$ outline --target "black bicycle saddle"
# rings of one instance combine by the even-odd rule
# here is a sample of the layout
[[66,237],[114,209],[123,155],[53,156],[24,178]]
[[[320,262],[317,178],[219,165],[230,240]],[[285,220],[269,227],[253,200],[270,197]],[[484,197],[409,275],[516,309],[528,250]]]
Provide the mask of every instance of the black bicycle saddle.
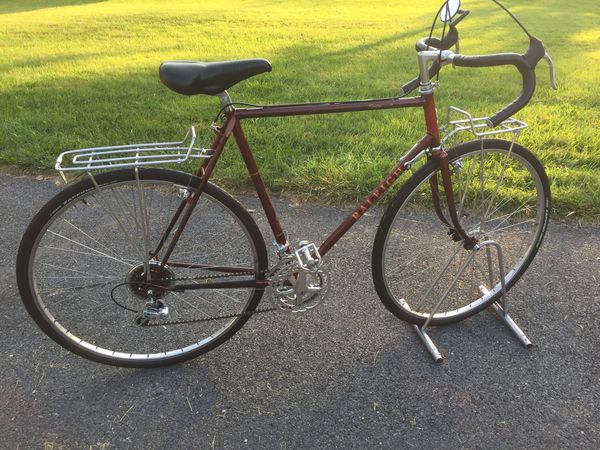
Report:
[[181,94],[188,95],[202,94],[213,95],[220,93],[241,81],[264,72],[270,72],[272,68],[270,62],[265,59],[247,59],[243,60],[216,62],[182,61],[168,61],[161,64],[159,70],[160,79],[170,89]]

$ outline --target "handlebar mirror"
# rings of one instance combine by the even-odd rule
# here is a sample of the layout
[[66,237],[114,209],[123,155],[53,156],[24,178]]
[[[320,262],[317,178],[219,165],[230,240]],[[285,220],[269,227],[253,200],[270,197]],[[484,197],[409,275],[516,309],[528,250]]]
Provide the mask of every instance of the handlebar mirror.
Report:
[[461,3],[460,0],[447,0],[442,6],[440,10],[440,20],[443,22],[450,22],[451,20],[458,11]]

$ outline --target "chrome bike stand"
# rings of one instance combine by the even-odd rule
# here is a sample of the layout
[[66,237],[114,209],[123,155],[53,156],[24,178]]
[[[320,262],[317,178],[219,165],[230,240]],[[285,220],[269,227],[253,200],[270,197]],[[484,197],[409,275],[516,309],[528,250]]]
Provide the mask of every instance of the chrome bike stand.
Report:
[[[501,290],[502,294],[498,300],[492,304],[492,306],[500,318],[523,345],[528,348],[532,346],[532,344],[523,332],[508,314],[507,303],[507,293],[504,279],[505,277],[502,250],[500,245],[490,239],[477,244],[471,253],[465,260],[459,268],[454,278],[437,303],[425,323],[421,326],[414,324],[412,326],[433,358],[437,362],[443,362],[443,357],[438,349],[430,337],[425,330],[429,324],[432,318],[444,301],[478,251],[485,247],[487,257],[490,285],[494,285],[493,276],[493,271],[491,247],[495,247],[496,251],[501,283]],[[435,285],[443,275],[451,261],[459,251],[456,251],[450,258],[447,264],[438,275],[436,279],[425,295],[425,297],[429,294]],[[485,296],[489,291],[483,286],[479,286],[480,293]],[[404,303],[404,307],[408,308],[408,304]]]

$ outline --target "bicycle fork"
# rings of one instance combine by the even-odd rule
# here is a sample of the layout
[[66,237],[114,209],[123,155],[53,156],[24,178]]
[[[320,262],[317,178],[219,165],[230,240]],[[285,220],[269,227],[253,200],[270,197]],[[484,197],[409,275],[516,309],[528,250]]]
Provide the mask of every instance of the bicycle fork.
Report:
[[430,150],[430,155],[436,162],[440,170],[450,218],[450,222],[446,219],[440,203],[440,195],[438,185],[437,174],[434,174],[429,181],[432,193],[434,208],[438,217],[449,229],[449,234],[452,235],[454,240],[463,240],[465,250],[472,250],[477,243],[477,239],[467,234],[460,224],[453,192],[449,161],[448,155],[442,147],[438,146]]

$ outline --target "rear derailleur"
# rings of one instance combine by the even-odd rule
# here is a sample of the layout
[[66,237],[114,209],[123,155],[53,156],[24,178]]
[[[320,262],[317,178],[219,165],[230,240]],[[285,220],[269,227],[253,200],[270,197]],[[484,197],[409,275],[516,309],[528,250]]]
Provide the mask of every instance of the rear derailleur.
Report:
[[165,318],[169,316],[169,307],[160,300],[158,299],[153,299],[152,293],[152,289],[148,289],[148,297],[144,309],[139,313],[135,316],[134,322],[138,325],[147,325],[151,321],[158,319]]

